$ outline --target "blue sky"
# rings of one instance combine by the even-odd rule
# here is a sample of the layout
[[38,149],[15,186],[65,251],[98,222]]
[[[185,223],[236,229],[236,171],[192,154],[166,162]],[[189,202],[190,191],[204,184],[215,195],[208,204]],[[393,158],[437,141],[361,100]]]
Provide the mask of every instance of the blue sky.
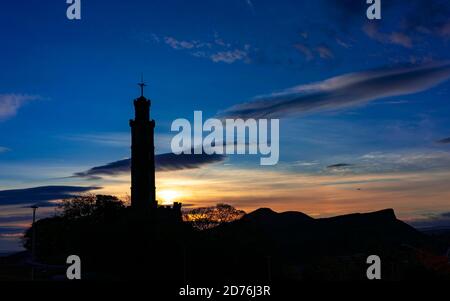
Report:
[[[278,210],[301,210],[312,215],[321,216],[393,207],[401,218],[420,221],[433,215],[433,221],[443,219],[450,208],[445,182],[450,161],[450,144],[442,140],[450,137],[449,73],[450,5],[445,1],[382,1],[382,21],[367,21],[365,1],[273,1],[241,0],[219,1],[82,1],[82,19],[74,22],[67,19],[65,1],[15,0],[0,4],[0,69],[0,169],[0,187],[2,191],[52,185],[103,187],[101,191],[125,195],[129,186],[127,174],[94,180],[65,177],[129,157],[129,120],[133,115],[132,100],[140,93],[136,85],[142,71],[148,84],[145,95],[152,99],[152,116],[156,121],[157,153],[168,153],[171,122],[177,118],[193,119],[193,110],[202,110],[206,119],[232,107],[238,109],[249,105],[261,114],[255,98],[278,102],[280,95],[295,101],[282,105],[291,115],[278,110],[269,112],[280,119],[280,163],[272,167],[260,167],[258,158],[231,156],[224,161],[200,166],[196,169],[159,173],[159,184],[162,189],[178,191],[180,200],[193,205],[204,205],[222,201],[248,210],[267,205]],[[15,207],[9,204],[0,211],[9,218],[1,226],[16,226],[11,217],[26,214],[17,211],[27,200],[23,200]],[[240,183],[232,182],[236,174],[246,177],[247,190],[256,190],[269,199],[247,195]],[[285,179],[266,191],[262,184],[275,179]],[[363,185],[367,193],[352,194]],[[325,104],[318,102],[325,93],[328,97]],[[359,81],[357,86],[349,86],[353,79]]]

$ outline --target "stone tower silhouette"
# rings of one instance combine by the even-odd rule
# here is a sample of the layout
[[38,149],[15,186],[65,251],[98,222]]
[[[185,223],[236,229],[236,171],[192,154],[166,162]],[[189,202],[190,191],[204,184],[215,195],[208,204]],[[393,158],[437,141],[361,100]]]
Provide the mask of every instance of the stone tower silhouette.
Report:
[[152,209],[157,207],[155,188],[155,167],[154,144],[154,135],[155,121],[150,119],[150,112],[151,100],[144,97],[144,88],[146,85],[142,80],[139,84],[141,91],[141,96],[134,100],[135,115],[135,119],[130,121],[131,132],[132,136],[131,155],[131,208],[146,210]]

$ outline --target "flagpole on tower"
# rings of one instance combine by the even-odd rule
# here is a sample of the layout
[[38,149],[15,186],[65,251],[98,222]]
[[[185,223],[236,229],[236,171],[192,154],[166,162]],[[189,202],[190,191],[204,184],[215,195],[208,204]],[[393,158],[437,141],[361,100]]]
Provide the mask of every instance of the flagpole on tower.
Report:
[[140,86],[141,90],[141,97],[144,97],[144,87],[147,86],[144,81],[143,77],[143,73],[141,73],[141,82],[137,84]]

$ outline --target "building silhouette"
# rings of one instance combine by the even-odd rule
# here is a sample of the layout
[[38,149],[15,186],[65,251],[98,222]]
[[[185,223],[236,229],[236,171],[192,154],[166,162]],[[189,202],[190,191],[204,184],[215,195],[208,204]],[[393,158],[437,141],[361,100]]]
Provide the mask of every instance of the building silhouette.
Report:
[[131,207],[138,209],[157,208],[155,180],[155,167],[154,144],[154,135],[155,121],[150,119],[150,112],[151,100],[144,97],[144,90],[145,84],[142,80],[139,84],[141,89],[141,93],[140,97],[134,100],[135,115],[135,119],[129,122],[131,129],[132,140],[131,149]]
[[155,154],[154,137],[155,121],[150,118],[150,114],[151,100],[144,96],[144,87],[147,85],[142,81],[139,83],[141,96],[134,100],[135,118],[129,121],[132,137],[131,142],[131,208],[144,212],[149,211],[158,212],[159,216],[165,218],[171,215],[177,219],[181,219],[181,203],[174,203],[173,206],[158,206],[156,198],[155,171]]

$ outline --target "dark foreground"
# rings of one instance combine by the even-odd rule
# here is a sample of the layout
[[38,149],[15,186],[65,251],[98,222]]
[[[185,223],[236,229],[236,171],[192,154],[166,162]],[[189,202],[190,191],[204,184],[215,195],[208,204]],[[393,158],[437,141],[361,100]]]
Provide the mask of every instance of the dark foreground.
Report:
[[74,219],[56,217],[39,221],[36,227],[38,240],[36,252],[36,260],[32,260],[30,252],[22,252],[0,259],[0,280],[30,280],[34,268],[34,280],[66,280],[67,256],[76,254],[81,258],[83,280],[136,280],[150,282],[160,288],[169,287],[175,292],[189,284],[193,287],[221,287],[225,285],[272,285],[274,290],[278,287],[294,287],[303,280],[366,280],[367,259],[368,255],[377,255],[381,258],[382,280],[450,280],[449,258],[445,255],[450,242],[448,233],[429,235],[420,232],[396,218],[393,209],[364,214],[354,214],[323,219],[314,219],[300,212],[275,213],[269,209],[259,209],[234,222],[222,225],[212,229],[200,231],[180,220],[166,219],[162,216],[149,218],[147,214],[133,212],[127,208],[119,213],[97,215]]

